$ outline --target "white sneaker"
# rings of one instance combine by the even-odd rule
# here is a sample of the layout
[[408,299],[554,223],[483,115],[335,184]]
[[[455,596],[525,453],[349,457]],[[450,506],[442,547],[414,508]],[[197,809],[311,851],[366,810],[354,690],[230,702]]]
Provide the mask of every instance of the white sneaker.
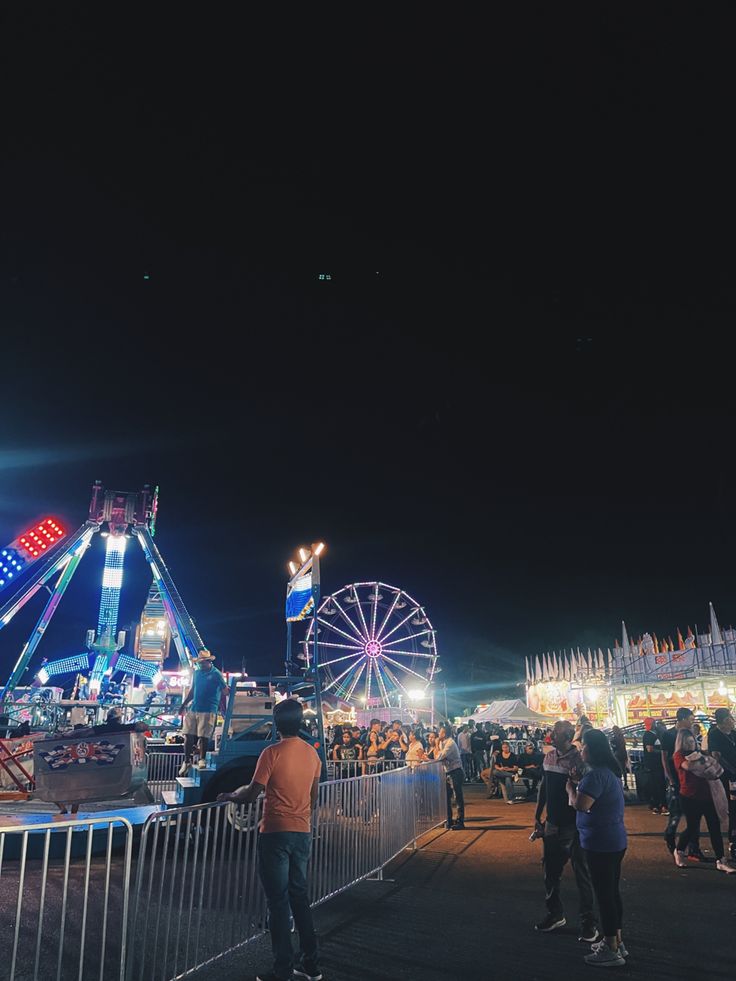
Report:
[[724,872],[727,874],[732,874],[736,873],[736,866],[732,864],[724,858],[717,860],[716,865],[717,870]]
[[675,849],[673,855],[676,866],[680,868],[684,868],[688,867],[687,858],[686,853]]
[[[620,955],[624,958],[628,957],[629,953],[624,944],[623,941],[620,941],[617,950]],[[602,947],[607,943],[604,939],[591,944],[591,950],[594,952]]]
[[584,957],[585,962],[593,966],[608,967],[618,967],[625,966],[625,962],[624,958],[619,951],[613,951],[604,941],[602,945],[595,950],[590,954]]
[[199,770],[207,768],[207,764],[206,759],[200,759],[196,765]]
[[190,764],[186,761],[184,761],[181,766],[178,775],[181,777],[185,777],[189,771]]

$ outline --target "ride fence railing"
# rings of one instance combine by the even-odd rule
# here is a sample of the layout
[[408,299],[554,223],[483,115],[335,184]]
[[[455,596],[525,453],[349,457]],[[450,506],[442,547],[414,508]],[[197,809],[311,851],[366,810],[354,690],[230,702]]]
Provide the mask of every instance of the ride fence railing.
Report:
[[123,981],[126,960],[133,834],[131,824],[122,817],[104,817],[91,819],[47,822],[23,828],[0,828],[0,981]]
[[156,804],[163,803],[163,791],[173,791],[176,786],[176,779],[185,756],[184,751],[174,751],[170,752],[150,752],[145,755],[148,769],[147,783]]
[[[266,930],[266,905],[257,871],[258,824],[262,801],[251,805],[209,804],[171,810],[152,815],[143,827],[131,898],[131,919],[128,940],[128,981],[168,981],[204,966],[252,940]],[[446,804],[445,779],[441,764],[431,763],[321,784],[314,820],[313,845],[309,876],[312,904],[317,905],[366,878],[378,875],[391,859],[445,819]]]
[[[263,933],[267,927],[265,900],[257,871],[258,826],[263,802],[245,806],[215,803],[155,812],[147,819],[134,843],[133,826],[123,817],[82,818],[0,829],[0,981],[171,981],[220,958]],[[445,777],[440,764],[431,763],[321,784],[314,820],[310,881],[311,899],[315,906],[370,876],[380,877],[385,864],[445,819]]]
[[327,760],[327,767],[328,779],[337,780],[376,773],[380,773],[405,767],[408,762],[404,759],[382,759],[373,757],[361,760]]

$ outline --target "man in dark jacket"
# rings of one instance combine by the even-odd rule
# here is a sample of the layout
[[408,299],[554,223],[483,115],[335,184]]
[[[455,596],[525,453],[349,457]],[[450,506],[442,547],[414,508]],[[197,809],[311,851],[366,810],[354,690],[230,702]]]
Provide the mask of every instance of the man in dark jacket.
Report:
[[[715,713],[715,725],[710,728],[708,734],[708,752],[715,756],[723,768],[722,780],[729,806],[729,816],[728,827],[730,855],[731,860],[736,860],[736,798],[736,724],[729,708],[718,708]],[[733,783],[734,791],[730,790]]]

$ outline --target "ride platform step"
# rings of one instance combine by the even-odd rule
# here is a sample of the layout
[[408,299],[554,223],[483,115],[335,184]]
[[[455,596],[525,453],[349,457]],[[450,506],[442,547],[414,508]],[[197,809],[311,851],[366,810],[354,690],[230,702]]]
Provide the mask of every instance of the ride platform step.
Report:
[[174,790],[166,790],[162,792],[163,802],[167,808],[175,808],[180,806],[177,797],[177,792]]
[[175,793],[178,806],[187,806],[197,804],[201,802],[201,790],[199,785],[193,777],[177,777]]
[[194,780],[196,785],[203,788],[217,771],[214,766],[209,766],[205,768],[199,768],[195,766],[190,769],[190,775]]

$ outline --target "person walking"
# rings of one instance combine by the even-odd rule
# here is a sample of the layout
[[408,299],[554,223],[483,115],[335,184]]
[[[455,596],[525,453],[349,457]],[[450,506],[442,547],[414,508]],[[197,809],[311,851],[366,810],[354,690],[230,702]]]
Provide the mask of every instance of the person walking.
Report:
[[600,939],[595,915],[593,888],[585,854],[581,846],[576,824],[576,812],[569,803],[566,786],[571,777],[579,778],[582,774],[583,762],[580,752],[573,744],[574,726],[568,721],[557,721],[551,733],[552,749],[545,754],[535,817],[536,835],[543,838],[546,917],[534,927],[537,931],[550,932],[567,925],[560,893],[561,874],[567,862],[571,862],[577,885],[579,901],[580,941],[592,943]]
[[[446,725],[440,728],[433,758],[441,761],[445,770],[447,801],[447,829],[456,831],[465,830],[464,818],[465,812],[463,787],[464,779],[464,771],[459,749],[450,734],[451,730]],[[456,802],[458,815],[457,820],[453,820],[453,809],[452,805],[453,795]]]
[[[669,815],[664,834],[666,846],[670,854],[674,856],[677,839],[678,826],[683,815],[681,805],[679,777],[673,761],[676,739],[680,729],[690,730],[694,719],[693,711],[685,706],[677,709],[675,727],[670,730],[658,725],[660,742],[662,747],[662,761],[666,784],[666,802]],[[687,857],[689,861],[706,864],[715,861],[703,853],[700,847],[700,832],[699,827],[693,831],[689,843]]]
[[[673,759],[679,778],[681,806],[687,823],[684,831],[680,834],[674,854],[675,864],[679,867],[687,867],[686,848],[691,839],[698,831],[701,819],[705,818],[718,870],[728,874],[736,873],[736,866],[724,859],[724,849],[719,816],[716,809],[713,792],[709,784],[715,780],[719,782],[718,791],[722,792],[719,778],[723,769],[711,757],[710,766],[698,747],[691,730],[683,729],[678,732]],[[701,775],[708,772],[708,777]]]
[[[180,708],[180,712],[183,716],[182,732],[185,736],[185,757],[179,772],[179,776],[186,776],[192,763],[195,744],[199,742],[199,753],[198,768],[204,768],[206,764],[206,753],[216,725],[222,693],[227,687],[227,683],[223,675],[214,666],[215,657],[205,648],[198,651],[191,687]],[[191,701],[191,709],[186,708]]]
[[[307,876],[311,845],[311,816],[316,804],[322,764],[315,749],[297,735],[303,724],[303,708],[297,700],[290,698],[277,703],[273,710],[274,723],[281,741],[266,748],[259,757],[251,784],[232,793],[220,794],[216,800],[250,804],[265,790],[263,816],[259,826],[258,847],[259,873],[268,904],[271,939],[274,959],[272,971],[259,973],[255,981],[286,981],[293,977],[316,981],[321,981],[318,944],[311,912]],[[291,937],[290,911],[299,934],[300,954],[295,963]]]
[[734,718],[728,708],[720,708],[715,711],[715,725],[711,726],[708,732],[708,751],[718,760],[724,771],[721,778],[728,803],[728,823],[729,855],[732,862],[736,861],[736,735]]
[[590,729],[583,734],[582,759],[589,769],[577,783],[571,778],[566,785],[569,804],[576,812],[576,825],[585,854],[600,914],[603,939],[592,945],[592,952],[583,958],[589,965],[603,967],[624,966],[627,951],[622,940],[622,918],[623,910],[619,886],[622,862],[627,848],[627,838],[624,822],[624,798],[621,780],[622,772],[605,734],[598,730]]

